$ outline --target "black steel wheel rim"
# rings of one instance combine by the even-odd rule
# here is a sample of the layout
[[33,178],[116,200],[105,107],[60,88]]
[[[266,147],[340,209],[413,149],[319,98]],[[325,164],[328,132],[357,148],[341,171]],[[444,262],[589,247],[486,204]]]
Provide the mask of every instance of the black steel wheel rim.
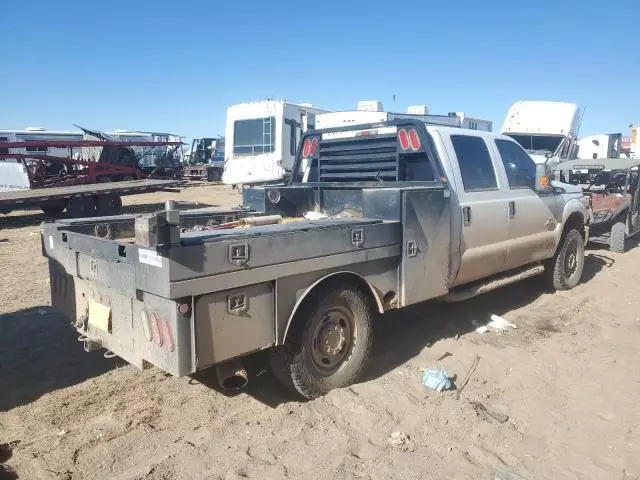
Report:
[[571,278],[576,273],[578,266],[578,242],[575,238],[569,245],[565,253],[564,262],[564,266],[565,272],[568,278]]
[[340,306],[334,306],[324,312],[320,320],[314,328],[311,347],[311,357],[314,366],[322,375],[331,375],[341,368],[350,355],[354,344],[355,324],[353,314],[348,308]]

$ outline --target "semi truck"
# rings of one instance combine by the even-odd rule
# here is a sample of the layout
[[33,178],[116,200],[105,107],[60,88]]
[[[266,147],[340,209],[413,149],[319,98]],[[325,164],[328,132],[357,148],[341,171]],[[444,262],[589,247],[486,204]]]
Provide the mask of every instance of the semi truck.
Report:
[[381,123],[309,131],[302,136],[287,184],[244,189],[242,208],[224,211],[208,210],[177,211],[170,200],[162,211],[149,215],[55,221],[42,226],[42,252],[48,259],[53,306],[66,314],[87,350],[103,349],[141,368],[152,365],[179,377],[214,366],[223,387],[240,387],[248,381],[243,359],[265,349],[275,377],[303,398],[314,398],[358,380],[371,354],[377,317],[386,312],[428,300],[461,301],[536,275],[544,275],[551,289],[573,289],[581,280],[589,223],[588,204],[579,188],[550,180],[544,165],[537,165],[513,138],[488,132],[424,124],[415,120],[400,119]]
[[548,159],[555,163],[576,158],[576,154],[578,149],[577,140],[582,117],[582,112],[578,105],[573,103],[549,101],[517,101],[509,108],[502,127],[501,132],[517,141],[530,155],[536,163],[547,163]]

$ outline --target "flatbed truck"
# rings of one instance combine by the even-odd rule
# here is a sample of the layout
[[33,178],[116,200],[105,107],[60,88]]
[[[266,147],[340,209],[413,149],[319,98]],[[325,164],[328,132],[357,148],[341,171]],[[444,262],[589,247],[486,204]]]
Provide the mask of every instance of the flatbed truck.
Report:
[[[275,378],[305,398],[314,398],[358,380],[372,351],[377,316],[427,300],[460,301],[532,276],[546,275],[550,288],[571,289],[580,282],[584,264],[584,249],[589,227],[588,203],[578,187],[550,181],[544,165],[537,165],[512,138],[483,131],[425,125],[419,121],[401,120],[307,132],[301,139],[289,184],[245,189],[243,208],[230,211],[179,211],[168,201],[165,210],[152,215],[70,220],[42,224],[43,254],[49,259],[52,305],[68,316],[87,350],[104,349],[141,368],[152,365],[179,377],[215,366],[222,387],[240,387],[248,381],[243,358],[266,349]],[[99,235],[95,225],[107,226],[111,236]]]

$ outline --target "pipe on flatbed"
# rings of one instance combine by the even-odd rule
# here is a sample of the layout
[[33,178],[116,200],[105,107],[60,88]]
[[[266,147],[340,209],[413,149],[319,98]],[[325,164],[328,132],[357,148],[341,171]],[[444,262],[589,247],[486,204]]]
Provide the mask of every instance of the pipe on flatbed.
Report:
[[258,226],[276,224],[282,223],[282,216],[278,215],[268,215],[264,216],[250,217],[246,217],[239,221],[245,224],[252,226]]
[[248,383],[248,378],[247,371],[239,360],[233,360],[233,361],[222,364],[216,366],[216,371],[219,383],[224,390],[231,391],[236,391],[244,388]]

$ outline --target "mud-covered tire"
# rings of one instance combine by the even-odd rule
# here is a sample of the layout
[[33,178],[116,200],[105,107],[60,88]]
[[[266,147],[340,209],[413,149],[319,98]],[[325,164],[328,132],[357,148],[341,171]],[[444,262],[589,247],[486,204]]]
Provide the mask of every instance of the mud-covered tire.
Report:
[[320,397],[332,390],[350,385],[357,380],[364,370],[371,353],[373,342],[373,322],[376,314],[370,298],[360,289],[342,284],[328,286],[310,299],[297,314],[292,325],[285,345],[271,351],[269,357],[271,368],[275,376],[282,384],[308,399]]
[[618,221],[612,225],[610,233],[609,243],[609,247],[610,251],[618,253],[624,253],[626,250],[626,226],[624,222]]
[[554,256],[546,265],[548,279],[551,287],[556,290],[569,290],[577,286],[581,279],[584,267],[584,240],[580,232],[575,229],[571,229],[564,234],[560,244]]

